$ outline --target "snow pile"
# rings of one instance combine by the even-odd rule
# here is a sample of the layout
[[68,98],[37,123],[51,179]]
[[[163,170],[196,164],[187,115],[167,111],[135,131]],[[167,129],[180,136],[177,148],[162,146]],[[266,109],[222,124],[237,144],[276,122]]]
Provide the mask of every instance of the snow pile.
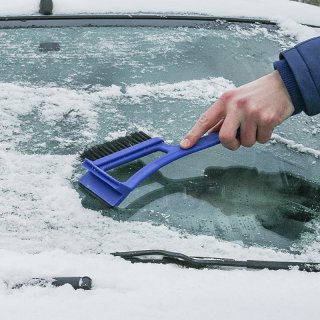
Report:
[[187,81],[183,81],[171,84],[164,83],[154,84],[140,84],[128,86],[126,89],[126,96],[128,96],[132,99],[134,103],[141,103],[141,98],[148,97],[157,97],[158,99],[167,98],[176,99],[195,100],[193,101],[200,100],[205,101],[209,103],[215,98],[219,97],[225,91],[234,87],[232,82],[221,77],[213,78]]
[[0,161],[1,165],[0,178],[0,248],[21,252],[37,253],[49,250],[60,249],[70,253],[80,254],[91,253],[100,254],[123,250],[132,250],[158,248],[174,251],[179,251],[192,255],[217,256],[229,257],[241,259],[297,259],[308,260],[313,251],[296,257],[277,250],[255,247],[244,247],[238,244],[221,241],[210,236],[195,236],[168,229],[167,227],[132,221],[124,222],[118,222],[110,218],[101,216],[99,212],[84,208],[78,193],[74,187],[79,177],[74,171],[79,162],[76,156],[50,155],[23,155],[19,153],[0,151]]
[[[98,86],[94,87],[89,91],[51,86],[34,86],[22,84],[0,83],[0,108],[2,112],[2,118],[0,124],[2,135],[0,149],[11,148],[22,142],[26,142],[35,131],[29,126],[27,133],[23,125],[26,121],[25,116],[29,114],[36,114],[39,119],[39,125],[43,125],[52,130],[60,123],[68,121],[69,125],[83,123],[75,139],[63,137],[64,132],[51,138],[60,143],[69,144],[86,144],[94,140],[96,136],[97,121],[98,114],[100,109],[114,117],[117,110],[112,106],[113,102],[120,101],[127,104],[136,104],[151,99],[160,99],[167,98],[200,101],[207,104],[219,97],[225,90],[235,86],[231,82],[221,77],[217,78],[212,77],[208,79],[191,80],[174,83],[144,84],[125,85],[122,87],[114,85],[108,87]],[[104,104],[108,104],[107,108]]]
[[310,38],[315,37],[319,35],[320,29],[318,30],[315,29],[307,26],[304,26],[291,19],[278,19],[278,24],[280,28],[280,35],[289,36],[295,38],[299,42],[306,40]]
[[313,149],[305,146],[301,143],[298,143],[292,140],[284,138],[277,134],[273,134],[271,143],[275,143],[277,142],[283,144],[287,146],[287,148],[294,150],[297,152],[298,152],[311,155],[315,157],[315,158],[319,158],[320,154],[320,150]]
[[[118,222],[83,207],[79,195],[73,187],[79,177],[74,171],[78,163],[75,155],[27,155],[12,151],[1,150],[0,155],[0,267],[0,301],[2,316],[12,319],[50,319],[69,318],[85,319],[89,316],[104,317],[112,319],[193,319],[199,316],[206,317],[213,314],[220,319],[246,319],[248,312],[257,319],[270,319],[277,308],[277,316],[286,319],[300,319],[302,315],[312,319],[318,319],[317,299],[320,290],[317,281],[318,275],[292,271],[271,272],[264,270],[259,272],[210,270],[187,270],[175,266],[135,265],[107,254],[116,251],[157,248],[181,252],[192,255],[224,257],[240,259],[293,260],[318,261],[317,247],[310,248],[310,252],[297,256],[271,249],[251,247],[247,248],[237,244],[224,242],[208,236],[193,236],[148,223],[130,222]],[[80,100],[96,102],[104,95],[115,100],[121,95],[124,99],[150,96],[177,95],[181,98],[198,99],[197,95],[186,92],[189,87],[188,82],[175,84],[141,85],[129,86],[120,94],[118,89],[113,88],[111,93],[105,87],[86,95],[82,91],[65,91],[59,88],[6,87],[17,92],[15,103],[0,107],[14,118],[31,111],[35,105],[62,93],[64,98],[72,104],[71,97],[80,103],[79,115],[88,112],[89,117],[93,116],[91,107]],[[18,290],[7,289],[15,283],[25,281],[33,277],[86,276],[93,278],[94,288],[92,292],[75,291],[69,286],[58,288],[25,287]],[[209,97],[209,91],[217,94],[225,87],[213,86],[215,80],[199,81],[208,92],[200,91]],[[58,104],[55,112],[43,114],[47,120],[58,119],[63,113]],[[27,98],[24,106],[17,98],[23,89]],[[260,311],[267,301],[269,307],[264,312]],[[227,87],[233,84],[219,80]]]
[[34,320],[47,319],[73,319],[104,318],[113,320],[122,319],[142,320],[146,319],[163,320],[208,318],[212,317],[225,320],[240,319],[247,319],[249,314],[254,319],[264,320],[271,319],[285,319],[296,320],[306,318],[312,320],[318,319],[318,299],[320,292],[317,274],[309,274],[296,271],[287,272],[283,271],[277,272],[261,271],[257,272],[206,270],[189,270],[172,266],[150,265],[135,265],[107,255],[81,255],[67,254],[58,250],[37,255],[19,254],[2,250],[0,256],[6,256],[6,260],[0,259],[0,273],[9,286],[20,281],[27,280],[30,276],[53,275],[88,275],[94,279],[94,290],[85,292],[80,290],[75,291],[69,286],[54,288],[25,287],[19,290],[9,290],[4,283],[0,284],[0,301],[2,318],[11,320],[30,319]]
[[1,139],[4,143],[0,144],[0,149],[9,148],[8,142],[18,143],[17,136],[18,135],[28,138],[25,131],[23,133],[21,126],[23,122],[21,117],[36,111],[42,121],[53,126],[59,121],[61,121],[67,117],[71,118],[71,122],[79,121],[79,118],[86,122],[86,126],[82,129],[81,134],[84,140],[88,141],[93,140],[95,136],[91,129],[97,126],[96,119],[96,112],[93,106],[103,99],[107,99],[111,97],[119,96],[120,92],[120,88],[115,86],[104,88],[95,93],[91,94],[80,90],[80,91],[58,87],[38,87],[6,83],[0,83],[0,108],[2,111],[2,116],[0,124],[2,135]]
[[[279,18],[288,18],[300,23],[311,24],[320,26],[319,16],[320,14],[320,8],[293,1],[285,0],[271,0],[267,1],[263,0],[214,0],[210,1],[204,0],[167,0],[159,1],[137,0],[133,1],[127,0],[111,0],[107,1],[101,0],[93,0],[89,2],[85,0],[54,0],[54,14],[81,14],[92,13],[96,14],[115,13],[133,13],[184,14],[198,14],[229,17],[255,17],[273,20]],[[3,1],[0,5],[0,15],[19,15],[36,14],[39,9],[39,0],[14,0],[9,2]]]
[[37,13],[39,9],[40,0],[13,0],[11,1],[1,1],[0,6],[0,15],[5,15],[9,16],[14,15],[29,15]]
[[126,0],[112,0],[107,2],[103,0],[95,0],[88,2],[85,0],[74,1],[55,0],[55,13],[67,14],[76,13],[160,13],[181,14],[185,13],[194,14],[199,14],[228,17],[254,17],[265,18],[274,20],[275,17],[290,18],[301,23],[320,25],[319,18],[320,12],[320,8],[296,2],[292,2],[287,0],[271,0],[267,1],[261,0],[216,0],[212,1],[202,0],[197,1],[191,0],[173,0],[155,1],[151,2],[147,0],[138,0],[134,1]]

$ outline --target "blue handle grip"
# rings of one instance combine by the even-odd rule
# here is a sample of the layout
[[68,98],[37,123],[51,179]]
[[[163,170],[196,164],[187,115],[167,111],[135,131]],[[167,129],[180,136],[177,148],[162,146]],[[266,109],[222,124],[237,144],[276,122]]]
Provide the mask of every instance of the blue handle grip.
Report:
[[156,151],[161,151],[166,153],[165,155],[161,156],[141,169],[129,179],[127,181],[127,185],[132,189],[136,187],[145,179],[153,173],[160,169],[162,167],[178,159],[198,151],[200,151],[216,145],[220,143],[219,137],[217,133],[213,133],[201,138],[197,144],[191,148],[187,149],[183,149],[178,145],[169,145],[164,142],[158,145]]

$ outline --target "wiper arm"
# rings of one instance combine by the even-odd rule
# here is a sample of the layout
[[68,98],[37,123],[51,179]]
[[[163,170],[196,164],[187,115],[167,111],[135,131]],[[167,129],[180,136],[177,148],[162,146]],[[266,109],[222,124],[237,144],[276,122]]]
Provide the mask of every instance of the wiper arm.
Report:
[[64,277],[42,278],[32,278],[23,282],[16,283],[12,285],[9,285],[6,281],[5,283],[9,289],[19,289],[26,286],[31,286],[46,287],[46,286],[50,285],[54,287],[59,287],[64,285],[67,284],[71,285],[75,290],[80,289],[87,290],[91,290],[92,288],[92,279],[89,277],[85,276],[83,277]]
[[313,262],[277,261],[246,260],[237,260],[224,258],[188,256],[183,254],[164,250],[142,250],[140,251],[116,252],[111,254],[120,257],[133,263],[145,263],[168,264],[175,264],[183,267],[201,269],[206,268],[210,269],[217,268],[237,268],[258,269],[281,270],[287,270],[296,269],[301,271],[314,272],[320,272],[320,263]]

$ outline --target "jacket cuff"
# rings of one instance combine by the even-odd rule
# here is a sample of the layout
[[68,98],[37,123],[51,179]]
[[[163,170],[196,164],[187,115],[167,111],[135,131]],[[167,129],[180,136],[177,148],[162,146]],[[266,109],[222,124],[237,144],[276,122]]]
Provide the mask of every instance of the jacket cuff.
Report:
[[293,114],[294,115],[299,113],[304,110],[305,110],[305,104],[300,90],[293,73],[289,65],[286,60],[282,59],[283,60],[276,61],[273,63],[274,69],[278,71],[285,85],[294,106],[295,110]]

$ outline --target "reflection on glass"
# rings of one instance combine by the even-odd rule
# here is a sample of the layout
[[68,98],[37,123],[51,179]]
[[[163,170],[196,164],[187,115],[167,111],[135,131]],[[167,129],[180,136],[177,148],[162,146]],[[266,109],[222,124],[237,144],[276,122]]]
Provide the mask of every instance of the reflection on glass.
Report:
[[[176,228],[192,234],[200,234],[211,235],[224,240],[238,242],[248,245],[256,245],[276,247],[283,249],[288,249],[306,233],[312,232],[311,221],[316,218],[320,209],[319,200],[319,187],[301,178],[285,172],[277,173],[258,172],[256,168],[236,167],[221,168],[217,167],[207,167],[202,176],[183,179],[171,179],[158,172],[148,179],[140,188],[149,186],[151,190],[132,200],[124,207],[112,209],[92,196],[86,195],[83,200],[83,205],[89,208],[102,211],[102,214],[118,220],[147,221],[157,224],[164,224],[171,228]],[[124,179],[129,178],[131,173],[136,171],[143,167],[144,163],[140,160],[129,165],[120,167],[116,173]]]

